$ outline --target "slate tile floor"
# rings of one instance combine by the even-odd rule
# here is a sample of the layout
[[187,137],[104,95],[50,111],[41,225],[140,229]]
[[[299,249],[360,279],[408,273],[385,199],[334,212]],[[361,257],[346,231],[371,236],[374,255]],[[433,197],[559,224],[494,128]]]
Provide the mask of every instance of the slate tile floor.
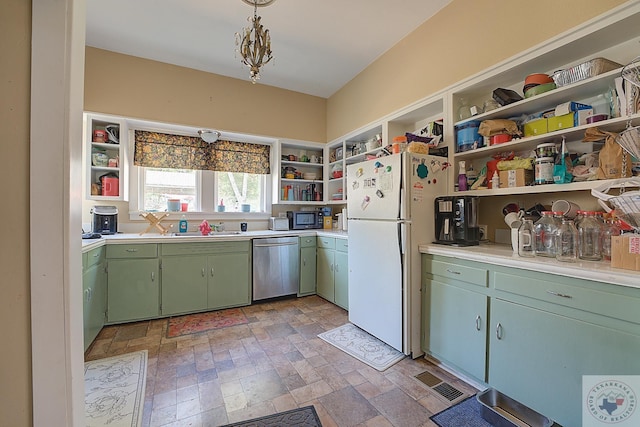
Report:
[[162,319],[105,327],[85,355],[86,361],[144,349],[149,352],[146,392],[143,415],[143,426],[218,426],[313,404],[324,427],[340,426],[395,427],[434,426],[428,417],[452,404],[414,377],[427,370],[466,394],[460,399],[477,392],[474,388],[421,358],[414,360],[408,357],[381,373],[317,338],[317,334],[348,322],[347,312],[317,296],[310,296],[255,304],[242,308],[250,323],[173,338],[166,338],[168,319]]

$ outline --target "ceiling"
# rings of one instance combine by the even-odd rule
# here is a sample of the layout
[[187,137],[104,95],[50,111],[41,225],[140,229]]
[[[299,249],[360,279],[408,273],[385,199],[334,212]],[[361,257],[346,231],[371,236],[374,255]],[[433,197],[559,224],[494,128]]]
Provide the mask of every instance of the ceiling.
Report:
[[[259,83],[321,97],[328,98],[399,41],[450,2],[451,0],[276,0],[272,5],[257,8],[264,26],[271,31],[273,60],[262,69]],[[235,34],[248,24],[247,18],[253,15],[253,7],[240,0],[87,0],[86,45],[249,81],[249,69],[242,65],[235,49]]]

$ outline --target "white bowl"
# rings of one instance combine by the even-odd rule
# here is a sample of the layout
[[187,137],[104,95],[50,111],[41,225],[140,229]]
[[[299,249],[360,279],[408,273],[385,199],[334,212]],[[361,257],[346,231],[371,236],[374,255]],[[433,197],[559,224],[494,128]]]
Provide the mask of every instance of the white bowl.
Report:
[[314,173],[304,173],[303,175],[303,179],[310,180],[315,180],[316,178],[316,174]]

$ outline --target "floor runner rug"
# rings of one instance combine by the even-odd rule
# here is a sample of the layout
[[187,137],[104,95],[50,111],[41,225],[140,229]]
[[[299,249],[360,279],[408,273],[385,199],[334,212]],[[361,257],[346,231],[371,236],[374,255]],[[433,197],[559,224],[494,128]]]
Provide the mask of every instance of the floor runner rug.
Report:
[[137,427],[141,425],[146,383],[147,363],[148,354],[147,350],[135,352],[107,358],[90,361],[85,363],[84,381],[85,385],[85,426],[90,427],[108,426],[113,427]]
[[430,419],[440,427],[492,427],[494,426],[482,418],[481,411],[481,405],[477,400],[475,395],[474,395],[430,417]]
[[291,410],[250,420],[229,424],[222,427],[323,427],[313,406],[307,406],[305,407]]
[[397,350],[350,323],[348,323],[335,329],[319,334],[318,337],[379,371],[383,371],[399,361],[405,357],[403,353]]
[[248,323],[248,320],[240,308],[236,308],[188,315],[170,318],[166,337],[171,338],[216,329],[242,324]]

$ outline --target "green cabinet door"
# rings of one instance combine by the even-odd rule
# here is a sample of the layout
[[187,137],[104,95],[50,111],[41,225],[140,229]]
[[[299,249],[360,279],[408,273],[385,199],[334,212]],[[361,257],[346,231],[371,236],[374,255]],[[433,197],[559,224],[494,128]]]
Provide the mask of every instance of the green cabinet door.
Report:
[[485,381],[485,368],[487,353],[486,339],[487,305],[487,296],[482,294],[451,285],[432,279],[426,279],[422,297],[426,300],[423,316],[423,331],[425,331],[423,345],[424,351],[431,354],[438,359],[454,365],[459,369],[481,381]]
[[317,250],[317,294],[330,302],[335,302],[334,273],[334,250],[318,247]]
[[582,375],[637,375],[640,370],[640,334],[632,334],[495,298],[491,302],[490,354],[488,375],[489,385],[565,426],[582,426]]
[[345,252],[336,251],[334,254],[334,278],[335,304],[347,310],[348,310],[348,254]]
[[208,281],[207,262],[207,256],[187,255],[189,256],[168,256],[162,258],[162,302],[161,307],[162,315],[172,315],[204,310],[207,309],[207,285]]
[[84,342],[84,350],[86,350],[96,337],[104,325],[107,300],[107,278],[104,263],[91,266],[83,272],[83,320]]
[[233,253],[214,255],[208,256],[208,272],[209,276],[207,301],[209,309],[216,309],[236,306],[247,305],[251,303],[250,268],[250,260],[248,252],[242,253]]
[[315,245],[312,247],[300,247],[300,276],[299,295],[308,295],[316,293],[316,249]]
[[108,261],[108,322],[122,322],[159,317],[160,292],[159,275],[159,262],[157,258],[147,259],[141,258],[133,259],[112,259]]

